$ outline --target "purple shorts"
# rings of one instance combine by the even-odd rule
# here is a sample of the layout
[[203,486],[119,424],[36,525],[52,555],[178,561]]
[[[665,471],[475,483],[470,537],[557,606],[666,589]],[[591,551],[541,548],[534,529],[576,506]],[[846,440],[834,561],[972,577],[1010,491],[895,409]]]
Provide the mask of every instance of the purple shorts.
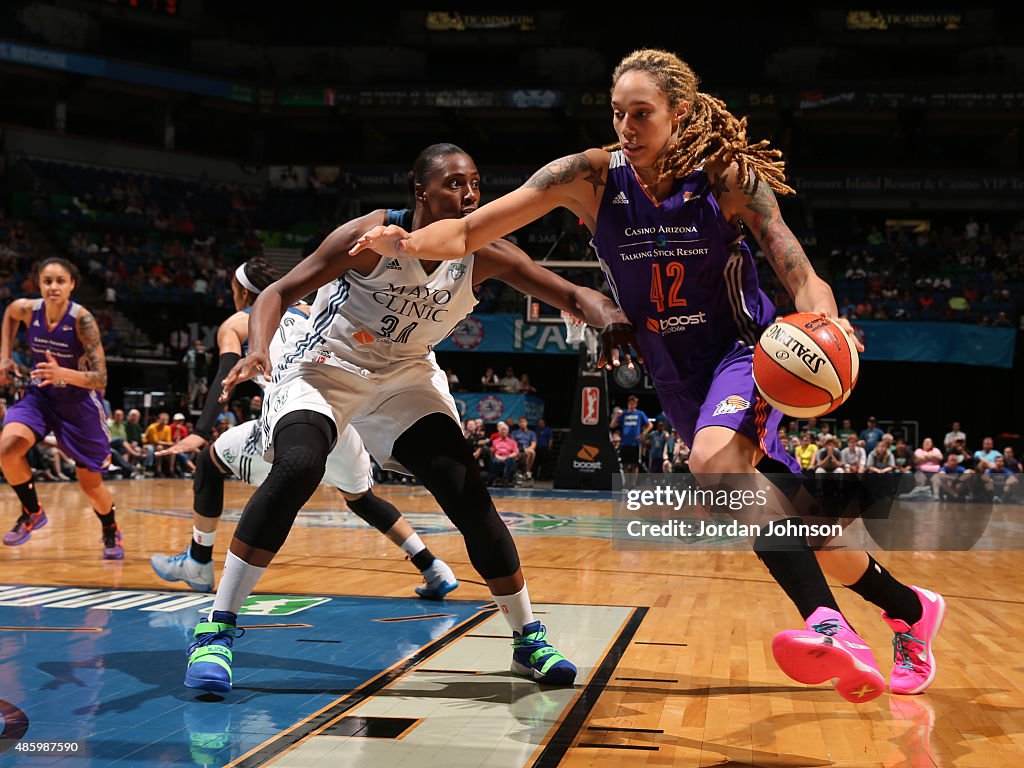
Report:
[[52,431],[60,449],[79,466],[94,472],[105,472],[111,461],[109,432],[107,428],[105,412],[102,402],[95,391],[90,391],[83,397],[77,393],[66,394],[55,388],[52,394],[45,394],[37,387],[28,387],[24,397],[8,408],[4,423],[20,423],[30,428],[40,441]]
[[770,458],[782,463],[792,473],[801,473],[800,467],[795,457],[786,452],[778,436],[778,429],[784,415],[770,406],[759,394],[752,375],[753,350],[739,343],[720,360],[710,379],[696,384],[680,384],[673,387],[656,387],[660,404],[682,439],[691,447],[695,435],[700,429],[710,426],[723,426],[746,436]]

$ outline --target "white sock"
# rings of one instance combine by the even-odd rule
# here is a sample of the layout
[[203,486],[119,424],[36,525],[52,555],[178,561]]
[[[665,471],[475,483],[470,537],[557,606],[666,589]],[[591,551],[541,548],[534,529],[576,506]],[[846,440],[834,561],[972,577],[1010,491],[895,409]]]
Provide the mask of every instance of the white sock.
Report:
[[259,579],[265,571],[267,567],[258,567],[247,563],[228,551],[213,605],[211,611],[227,611],[237,615],[246,599],[251,593]]
[[513,631],[521,634],[524,626],[535,621],[526,584],[524,583],[523,588],[517,593],[510,595],[492,595],[493,600]]
[[193,541],[200,546],[213,546],[215,539],[216,531],[208,532],[204,532],[193,526]]
[[424,545],[418,534],[414,532],[400,545],[401,549],[408,554],[410,558],[416,555],[420,552],[426,549],[426,545]]

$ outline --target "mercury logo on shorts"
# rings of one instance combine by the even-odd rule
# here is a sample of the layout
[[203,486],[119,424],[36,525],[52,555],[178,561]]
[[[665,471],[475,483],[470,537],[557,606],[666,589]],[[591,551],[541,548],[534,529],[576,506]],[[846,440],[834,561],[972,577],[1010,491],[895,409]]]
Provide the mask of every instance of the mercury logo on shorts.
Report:
[[714,411],[713,416],[728,414],[733,414],[750,407],[750,403],[743,398],[737,395],[732,395],[719,402]]

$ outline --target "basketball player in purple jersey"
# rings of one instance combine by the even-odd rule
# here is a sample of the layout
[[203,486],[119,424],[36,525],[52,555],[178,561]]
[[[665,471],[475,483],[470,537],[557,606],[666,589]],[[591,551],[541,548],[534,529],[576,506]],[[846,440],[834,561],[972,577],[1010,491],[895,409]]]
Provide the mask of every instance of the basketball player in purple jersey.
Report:
[[102,525],[103,559],[124,559],[112,496],[102,481],[110,462],[110,440],[104,408],[99,393],[107,384],[105,356],[97,323],[89,311],[69,298],[79,280],[78,269],[64,258],[45,258],[37,267],[41,299],[15,299],[4,312],[0,358],[0,383],[6,383],[15,369],[11,354],[14,337],[20,324],[27,326],[26,340],[36,362],[24,397],[8,409],[0,437],[0,466],[23,506],[15,525],[3,538],[5,546],[23,545],[48,520],[39,501],[26,455],[32,446],[52,432],[60,449],[75,462],[79,485],[89,498]]
[[[800,310],[835,318],[849,333],[853,330],[839,314],[830,287],[816,275],[796,238],[781,218],[775,194],[793,192],[785,183],[781,153],[746,139],[746,122],[731,115],[721,101],[697,91],[698,77],[676,55],[658,50],[639,50],[626,57],[614,71],[611,104],[618,144],[558,159],[537,172],[520,188],[462,218],[438,222],[409,234],[397,227],[377,227],[361,238],[353,253],[368,247],[383,255],[410,258],[457,258],[563,205],[585,221],[618,304],[636,328],[638,346],[664,408],[681,438],[692,447],[689,467],[696,476],[800,469],[776,437],[781,415],[760,398],[752,377],[752,347],[773,317],[774,307],[758,285],[756,269],[744,236],[753,236]],[[754,550],[800,611],[807,629],[779,633],[772,648],[781,669],[798,681],[815,684],[836,678],[836,690],[850,702],[866,702],[883,693],[885,682],[870,651],[841,614],[820,568],[884,610],[883,617],[894,631],[895,664],[890,681],[893,693],[921,693],[936,673],[930,644],[943,620],[944,603],[940,595],[898,582],[866,552],[812,551],[801,536],[771,549],[761,537]]]

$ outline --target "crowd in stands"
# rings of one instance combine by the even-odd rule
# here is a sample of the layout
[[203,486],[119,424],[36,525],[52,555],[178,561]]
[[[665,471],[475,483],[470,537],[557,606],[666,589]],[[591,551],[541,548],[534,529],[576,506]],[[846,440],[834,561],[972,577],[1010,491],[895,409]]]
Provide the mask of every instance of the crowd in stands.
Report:
[[531,428],[527,418],[522,417],[517,421],[512,418],[496,422],[490,430],[482,419],[468,419],[463,422],[463,431],[468,446],[479,466],[487,484],[496,487],[510,487],[522,484],[532,485],[533,481],[545,479],[544,475],[553,444],[554,434],[543,418],[537,421],[535,428]]
[[959,422],[953,422],[940,445],[926,435],[917,447],[912,447],[903,436],[883,431],[872,416],[861,431],[856,430],[848,418],[834,432],[832,422],[810,419],[801,426],[796,420],[779,429],[779,437],[807,475],[844,475],[889,474],[894,477],[894,489],[904,492],[906,498],[933,498],[943,500],[986,500],[998,502],[1022,502],[1021,463],[1016,457],[1014,446],[1006,442],[997,448],[992,437],[984,436],[972,451]]
[[[832,287],[841,313],[853,320],[901,320],[962,322],[994,327],[1021,327],[1024,291],[1024,218],[1003,231],[970,215],[962,226],[947,225],[916,233],[897,225],[884,230],[876,225],[841,246],[832,249],[821,272]],[[769,266],[761,259],[761,282],[780,315],[794,311],[792,302]]]
[[[916,449],[902,436],[883,431],[874,417],[869,417],[862,429],[857,430],[850,419],[843,419],[840,424],[814,418],[788,421],[788,426],[779,428],[780,442],[797,461],[806,476],[839,475],[892,474],[894,489],[910,499],[932,498],[942,500],[1024,502],[1024,476],[1014,446],[1007,441],[997,446],[992,436],[986,436],[972,449],[959,422],[954,422],[939,446],[931,437],[924,437]],[[626,408],[614,407],[609,424],[611,437],[624,471],[631,474],[686,472],[690,449],[671,426],[664,412],[653,419],[638,407],[638,397],[629,395]]]

